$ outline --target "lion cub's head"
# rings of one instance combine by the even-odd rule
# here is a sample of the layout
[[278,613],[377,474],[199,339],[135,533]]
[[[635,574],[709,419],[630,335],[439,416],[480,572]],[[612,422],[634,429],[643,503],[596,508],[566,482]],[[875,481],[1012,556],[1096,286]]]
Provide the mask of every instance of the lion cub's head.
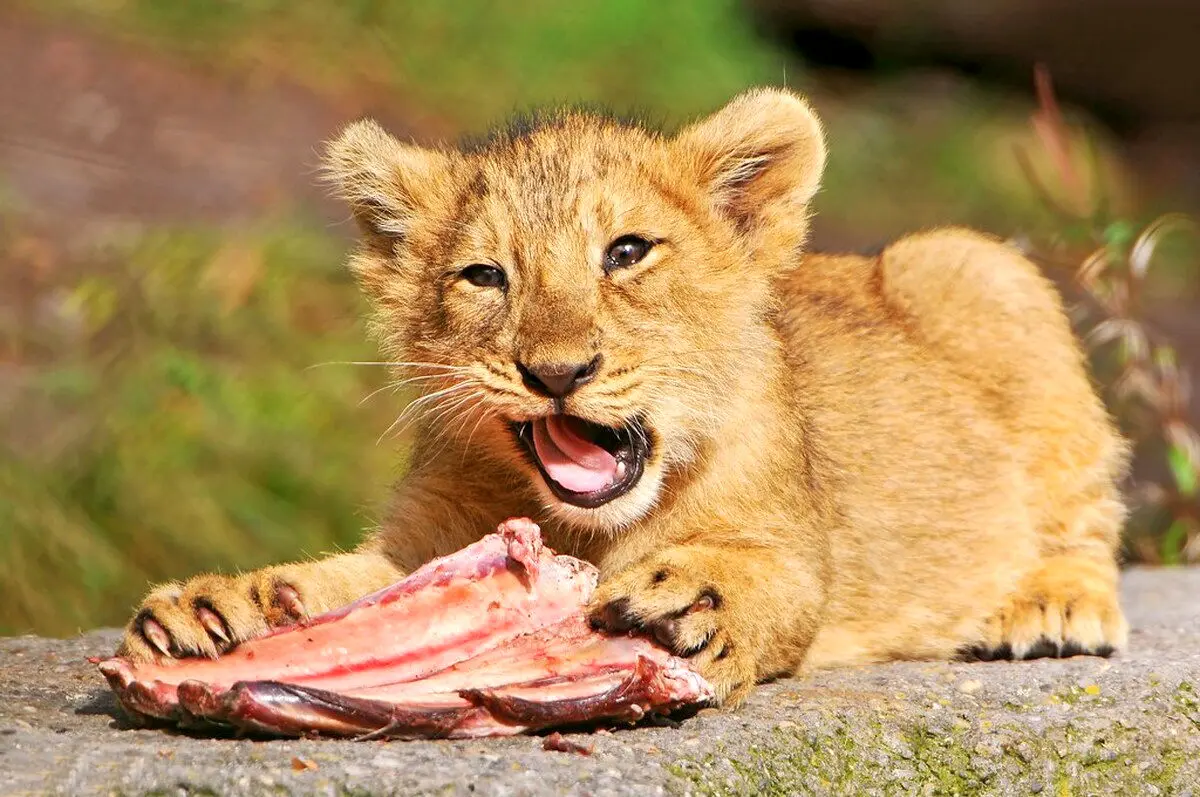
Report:
[[632,523],[653,506],[665,478],[695,461],[724,436],[739,433],[732,415],[739,395],[764,388],[762,377],[772,344],[767,322],[773,278],[794,262],[807,232],[807,205],[818,185],[825,153],[819,124],[805,102],[784,90],[759,90],[742,95],[715,114],[670,137],[598,116],[566,111],[540,117],[467,150],[428,149],[401,143],[367,120],[350,126],[330,147],[326,165],[363,229],[363,243],[350,263],[377,311],[377,328],[386,352],[404,365],[426,395],[418,401],[438,439],[451,438],[512,463],[533,482],[549,509],[571,525],[608,530]]

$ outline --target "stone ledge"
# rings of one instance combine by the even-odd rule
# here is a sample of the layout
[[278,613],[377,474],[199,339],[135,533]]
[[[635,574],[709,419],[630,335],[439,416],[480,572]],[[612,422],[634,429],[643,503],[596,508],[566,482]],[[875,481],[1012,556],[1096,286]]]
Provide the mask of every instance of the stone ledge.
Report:
[[95,631],[67,641],[25,637],[0,639],[0,794],[422,794],[870,794],[1200,794],[1200,570],[1133,570],[1125,575],[1125,603],[1134,628],[1130,652],[1108,661],[1093,658],[1015,663],[906,663],[837,670],[763,686],[737,713],[707,711],[676,728],[646,728],[584,738],[596,751],[589,757],[542,751],[540,739],[412,743],[214,740],[127,728],[103,682],[83,657],[107,653],[115,645],[116,631]]

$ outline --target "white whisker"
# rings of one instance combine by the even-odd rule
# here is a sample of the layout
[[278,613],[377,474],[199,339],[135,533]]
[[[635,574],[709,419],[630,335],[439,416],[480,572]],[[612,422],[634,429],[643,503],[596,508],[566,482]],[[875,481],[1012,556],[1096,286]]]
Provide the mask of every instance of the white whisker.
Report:
[[463,448],[463,456],[460,466],[465,466],[465,457],[470,448],[471,443],[475,434],[484,420],[490,419],[496,415],[495,411],[485,405],[481,404],[477,406],[481,409],[480,416],[468,437],[466,443]]
[[[483,394],[476,392],[459,399],[452,405],[445,408],[434,417],[428,420],[428,426],[434,429],[436,436],[426,444],[430,446],[440,442],[440,446],[430,456],[436,456],[442,453],[454,438],[450,428],[457,419],[463,422],[459,424],[464,427],[471,410],[478,405],[477,399]],[[466,405],[466,410],[460,411]]]
[[376,366],[438,369],[457,372],[465,372],[470,369],[465,366],[459,366],[440,363],[413,361],[330,361],[307,366],[305,370],[311,370],[317,368],[333,365]]
[[437,401],[437,399],[464,389],[472,388],[471,380],[464,380],[448,387],[420,397],[409,404],[383,433],[377,441],[377,446],[384,438],[389,436],[396,427],[403,424],[396,436],[403,433],[410,423],[425,412],[425,406]]
[[399,380],[392,381],[370,393],[359,402],[359,407],[379,393],[389,389],[391,389],[396,392],[405,387],[416,382],[437,380],[451,378],[446,374],[427,374],[409,377]]

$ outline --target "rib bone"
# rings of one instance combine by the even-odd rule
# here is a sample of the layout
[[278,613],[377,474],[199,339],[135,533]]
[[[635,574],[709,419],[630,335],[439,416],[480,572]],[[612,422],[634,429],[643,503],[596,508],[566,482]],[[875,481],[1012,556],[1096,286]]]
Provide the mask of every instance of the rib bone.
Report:
[[119,657],[98,665],[125,708],[135,716],[192,726],[227,725],[252,733],[289,736],[314,735],[407,738],[457,738],[499,735],[604,721],[635,722],[650,713],[664,713],[712,699],[712,688],[685,663],[643,637],[603,635],[589,627],[583,612],[597,584],[597,571],[588,563],[544,549],[538,527],[526,519],[503,522],[496,532],[450,556],[431,561],[405,579],[341,609],[243,643],[217,659],[170,660],[138,665]]

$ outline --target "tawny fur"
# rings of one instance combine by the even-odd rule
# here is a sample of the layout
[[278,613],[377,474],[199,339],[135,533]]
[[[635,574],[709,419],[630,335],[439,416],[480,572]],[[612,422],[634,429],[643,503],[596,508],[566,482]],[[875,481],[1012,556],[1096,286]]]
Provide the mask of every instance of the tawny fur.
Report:
[[[1009,246],[965,229],[941,229],[904,238],[874,258],[803,253],[810,204],[826,157],[820,125],[804,100],[782,90],[758,90],[671,137],[582,113],[561,112],[466,151],[403,145],[369,121],[352,125],[329,147],[328,171],[360,221],[364,240],[349,262],[376,311],[374,326],[386,355],[423,391],[413,463],[380,527],[353,554],[271,568],[236,578],[208,576],[154,590],[128,628],[124,651],[150,657],[154,640],[175,655],[210,654],[294,617],[284,596],[291,587],[307,613],[321,612],[389,583],[432,557],[459,549],[508,516],[528,515],[543,525],[550,546],[594,561],[604,573],[595,615],[603,621],[615,607],[693,659],[729,703],[739,701],[756,681],[811,666],[953,656],[972,647],[1011,653],[1105,652],[1126,642],[1114,560],[1124,511],[1116,487],[1127,453],[1093,390],[1057,295],[1033,265]],[[652,457],[637,488],[597,510],[579,509],[556,500],[518,449],[508,423],[547,415],[554,405],[525,389],[514,363],[587,362],[598,353],[605,359],[597,379],[566,399],[565,412],[613,427],[640,417],[655,436]],[[607,274],[600,265],[607,246],[626,233],[659,241],[642,263]],[[494,263],[508,274],[508,291],[471,285],[459,273],[472,263]],[[216,613],[220,624],[201,625],[198,607]]]

